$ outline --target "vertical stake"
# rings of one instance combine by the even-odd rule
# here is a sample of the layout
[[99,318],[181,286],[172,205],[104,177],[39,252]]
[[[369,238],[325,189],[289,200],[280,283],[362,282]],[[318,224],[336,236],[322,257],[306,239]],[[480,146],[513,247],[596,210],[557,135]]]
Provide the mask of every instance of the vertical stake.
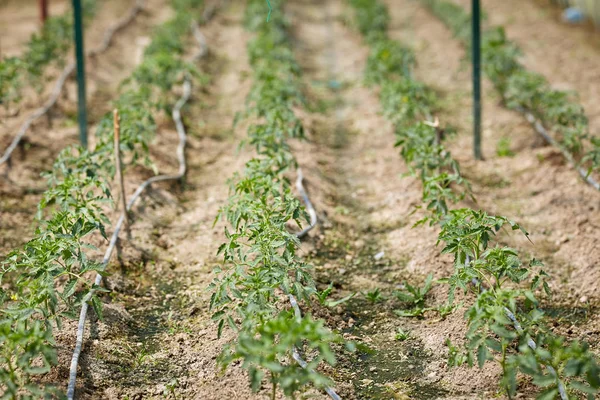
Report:
[[126,195],[125,191],[124,180],[124,176],[122,172],[122,168],[120,152],[120,122],[118,110],[114,108],[113,113],[114,139],[114,150],[115,164],[117,175],[117,179],[119,180],[120,188],[120,194],[123,211],[128,238],[131,238],[130,226],[128,218]]
[[77,67],[78,102],[78,121],[79,125],[81,146],[87,149],[87,127],[86,104],[85,71],[85,62],[83,36],[82,13],[81,0],[73,0],[74,22],[75,48],[75,52]]
[[472,51],[473,73],[473,104],[474,124],[473,128],[474,140],[474,153],[475,159],[480,160],[482,159],[481,148],[481,116],[482,112],[481,107],[481,32],[480,25],[481,21],[480,16],[480,0],[472,0]]
[[43,27],[48,17],[48,1],[46,0],[39,0],[40,22],[41,21]]

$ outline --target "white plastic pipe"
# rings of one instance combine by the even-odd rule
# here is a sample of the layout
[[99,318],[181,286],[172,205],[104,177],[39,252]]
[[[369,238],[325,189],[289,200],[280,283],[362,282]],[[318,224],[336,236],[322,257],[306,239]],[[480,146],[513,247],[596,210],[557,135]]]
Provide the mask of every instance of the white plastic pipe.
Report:
[[[132,209],[137,200],[145,189],[153,183],[169,180],[177,180],[184,177],[186,170],[186,165],[184,152],[187,137],[181,117],[181,109],[189,99],[191,92],[191,85],[190,81],[187,77],[183,85],[183,95],[176,104],[172,113],[172,117],[175,122],[179,138],[179,144],[177,150],[177,156],[179,163],[179,169],[176,174],[155,176],[143,182],[136,190],[130,199],[125,210],[121,213],[110,241],[102,262],[102,267],[105,268],[109,262],[117,242],[119,233],[124,223],[126,213]],[[91,289],[85,297],[83,301],[79,319],[76,342],[70,366],[69,383],[67,393],[68,400],[74,400],[78,362],[82,347],[85,327],[85,322],[89,305],[88,303],[96,290]],[[102,275],[97,274],[94,283],[95,286],[99,286],[102,280]]]

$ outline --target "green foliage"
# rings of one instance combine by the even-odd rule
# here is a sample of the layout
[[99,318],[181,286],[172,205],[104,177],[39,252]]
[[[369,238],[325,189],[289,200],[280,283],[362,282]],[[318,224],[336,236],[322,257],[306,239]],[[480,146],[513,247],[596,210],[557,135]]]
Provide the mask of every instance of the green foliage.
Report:
[[511,149],[511,143],[510,138],[506,137],[502,137],[502,138],[498,140],[496,147],[496,154],[500,157],[511,157],[515,155],[515,154]]
[[[516,44],[508,40],[503,27],[494,27],[484,30],[482,37],[482,64],[484,72],[489,78],[502,96],[505,103],[510,108],[528,111],[537,118],[549,129],[559,135],[559,143],[568,151],[581,158],[581,163],[587,164],[589,173],[600,168],[600,157],[598,157],[600,142],[589,134],[588,120],[582,106],[574,101],[571,93],[553,89],[542,75],[527,70],[519,61],[520,51]],[[470,23],[470,15],[461,7],[445,0],[423,0],[437,17],[446,23],[456,36],[469,47],[471,40],[469,31]]]
[[[515,250],[494,243],[496,234],[504,227],[519,231],[528,238],[528,233],[518,224],[503,216],[491,216],[484,212],[467,209],[450,210],[448,206],[470,194],[469,185],[461,176],[456,162],[443,147],[441,131],[433,124],[414,121],[430,117],[436,96],[418,83],[411,83],[414,57],[402,56],[401,52],[411,52],[399,44],[391,44],[384,34],[368,38],[372,51],[367,67],[368,82],[382,87],[381,103],[385,114],[395,125],[401,154],[413,172],[419,176],[423,184],[423,199],[430,214],[416,224],[428,221],[442,224],[437,243],[445,243],[442,252],[454,255],[454,272],[451,277],[442,280],[450,285],[449,298],[443,310],[452,310],[456,289],[473,292],[476,298],[465,314],[468,326],[463,350],[448,341],[449,365],[478,364],[481,368],[489,359],[499,362],[503,371],[501,384],[510,396],[515,395],[518,372],[531,376],[533,383],[543,389],[538,399],[553,399],[558,394],[559,384],[564,385],[570,393],[594,398],[600,387],[597,359],[585,344],[569,343],[563,338],[550,334],[536,297],[541,289],[549,294],[542,263],[534,259],[524,264]],[[544,78],[528,72],[518,63],[519,48],[507,40],[503,29],[486,30],[482,45],[484,70],[503,95],[508,105],[515,108],[527,108],[554,130],[562,134],[562,143],[573,152],[582,149],[581,141],[586,137],[587,121],[580,106],[570,102],[567,93],[551,90]],[[445,21],[459,38],[467,43],[470,39],[470,16],[458,5],[442,0],[423,0],[435,14]],[[409,286],[408,291],[399,293],[400,300],[415,305],[410,311],[399,311],[402,316],[420,316],[424,310],[425,290]],[[373,15],[374,9],[386,11],[379,1],[348,1],[355,7],[360,29],[366,36],[370,28],[364,15]],[[600,160],[600,152],[595,149],[582,158],[594,165]],[[533,351],[531,338],[536,340],[537,346]],[[387,49],[396,50],[392,57]],[[380,29],[375,21],[372,29]],[[593,145],[598,148],[600,141],[596,140]]]
[[436,96],[434,92],[423,84],[417,81],[407,78],[400,78],[396,80],[387,81],[385,86],[381,87],[380,99],[382,106],[384,115],[397,127],[404,126],[408,128],[407,123],[423,118],[430,119],[432,110],[436,109]]
[[381,292],[379,288],[375,288],[375,289],[368,291],[365,293],[363,293],[364,297],[370,302],[374,304],[374,303],[378,303],[383,301],[385,299]]
[[459,39],[464,40],[468,40],[471,35],[471,20],[470,15],[466,14],[461,6],[449,1],[426,0],[422,0],[438,18],[443,19],[445,22]]
[[16,57],[9,57],[0,61],[0,102],[7,108],[11,102],[18,102],[20,99],[23,82],[21,82],[19,73],[22,68],[22,60]]
[[399,76],[409,79],[415,63],[415,58],[414,53],[397,42],[386,38],[380,38],[380,40],[374,41],[368,58],[365,73],[365,81],[371,85],[380,85],[394,80]]
[[[266,371],[273,386],[279,386],[286,396],[293,397],[295,393],[301,390],[307,385],[312,384],[318,387],[330,385],[331,381],[315,371],[322,361],[335,365],[335,358],[330,348],[331,344],[342,340],[324,327],[322,321],[315,321],[309,316],[299,319],[295,318],[293,312],[282,311],[278,315],[261,325],[254,331],[242,330],[234,347],[226,349],[221,356],[221,363],[226,366],[238,359],[243,360],[243,367],[248,370],[251,386],[254,391],[258,391],[262,386]],[[296,348],[302,349],[304,354],[315,354],[305,369],[297,364],[292,356]]]
[[[294,59],[286,32],[287,24],[281,15],[282,1],[272,1],[273,12],[270,22],[264,21],[264,4],[262,0],[250,0],[246,9],[246,26],[257,35],[247,44],[254,83],[247,98],[247,109],[244,115],[258,121],[248,127],[248,142],[255,148],[257,155],[246,163],[243,173],[235,175],[230,182],[230,197],[217,218],[226,220],[230,226],[225,231],[227,241],[219,247],[218,253],[222,254],[225,262],[222,268],[216,268],[217,277],[210,286],[212,293],[210,305],[220,335],[226,324],[238,334],[236,342],[222,352],[221,361],[225,367],[237,359],[244,359],[242,366],[248,370],[253,390],[259,390],[267,373],[271,382],[274,396],[278,385],[287,396],[292,396],[310,382],[320,388],[329,381],[315,370],[322,361],[333,365],[335,361],[330,346],[339,339],[309,316],[294,316],[291,312],[281,311],[281,300],[286,301],[290,295],[302,302],[315,297],[324,305],[339,304],[352,296],[333,303],[326,300],[332,289],[332,285],[322,292],[317,292],[310,271],[313,267],[301,260],[297,253],[300,243],[297,237],[288,231],[288,225],[300,226],[309,220],[307,213],[292,192],[291,183],[284,174],[297,165],[288,143],[291,138],[304,138],[303,126],[293,110],[304,103],[298,78],[300,70]],[[313,358],[305,370],[292,359],[295,348],[304,349]]]
[[405,285],[407,291],[399,291],[395,292],[395,296],[403,303],[408,306],[408,309],[394,310],[397,315],[404,317],[421,317],[425,311],[431,310],[431,308],[425,308],[425,299],[427,294],[431,288],[433,277],[433,275],[429,274],[426,279],[423,287],[413,286],[407,283]]
[[470,196],[470,184],[461,176],[458,163],[452,158],[450,154],[439,141],[439,132],[428,123],[419,122],[411,126],[404,128],[400,126],[396,128],[397,141],[395,145],[401,148],[401,154],[411,171],[420,177],[423,185],[423,202],[429,215],[418,223],[422,223],[428,220],[433,224],[438,221],[441,216],[445,215],[448,211],[449,204],[458,202],[466,196]]
[[[433,223],[448,210],[448,204],[457,202],[470,194],[470,187],[462,177],[458,165],[441,143],[443,131],[429,122],[414,122],[423,119],[431,119],[431,115],[437,104],[435,92],[414,79],[412,71],[415,65],[414,51],[388,38],[384,28],[381,34],[367,37],[372,48],[366,65],[365,78],[368,84],[381,86],[380,99],[384,114],[396,127],[396,146],[401,148],[401,154],[413,173],[418,174],[424,185],[423,200],[431,214],[421,222],[428,220]],[[378,1],[349,0],[355,8],[357,20],[363,34],[371,29],[381,29],[376,20],[371,27],[366,16],[380,15],[380,19],[387,20],[388,16],[386,7]]]
[[455,346],[450,340],[451,339],[446,339],[445,343],[449,350],[448,359],[448,366],[454,367],[463,365],[469,362],[469,356],[465,353],[458,347]]
[[3,319],[0,323],[0,366],[0,389],[3,399],[28,399],[53,398],[52,395],[57,393],[57,390],[49,386],[40,386],[32,381],[33,376],[49,372],[51,364],[56,364],[57,360],[55,352],[52,346],[52,335],[44,326],[42,322],[36,321],[29,324],[23,320]]
[[439,313],[439,314],[442,319],[444,319],[449,315],[453,313],[461,306],[462,306],[462,302],[457,304],[448,302],[441,305],[434,309]]
[[433,275],[429,274],[426,279],[423,287],[413,286],[408,283],[405,283],[406,291],[396,291],[395,296],[403,303],[408,304],[411,308],[416,309],[423,309],[425,305],[425,299],[427,294],[430,290],[432,285],[433,279]]
[[[34,87],[40,89],[47,67],[53,64],[62,65],[65,57],[71,46],[73,35],[73,15],[70,11],[62,15],[49,17],[40,32],[32,35],[27,45],[27,49],[21,57],[11,57],[0,60],[0,103],[7,107],[11,103],[17,103],[21,97],[21,90],[25,87]],[[85,0],[83,4],[84,16],[84,21],[91,19],[95,13],[96,7],[96,0]]]
[[357,293],[352,293],[346,296],[341,299],[332,301],[327,299],[333,291],[333,283],[330,283],[330,285],[322,291],[315,291],[314,295],[322,306],[332,307],[336,307],[336,306],[348,301],[354,297]]
[[390,18],[385,5],[377,1],[367,0],[351,0],[349,1],[356,11],[356,22],[359,30],[365,37],[369,43],[375,43],[386,38],[387,36],[387,31]]
[[400,341],[404,341],[410,338],[410,331],[406,331],[401,328],[398,328],[396,333],[395,336],[395,340]]
[[[111,186],[116,171],[114,165],[113,119],[112,113],[105,116],[98,127],[96,145],[92,151],[69,146],[59,154],[51,171],[43,174],[48,183],[48,188],[43,194],[38,207],[38,227],[34,238],[19,249],[12,251],[0,264],[0,370],[2,398],[20,398],[24,399],[50,397],[58,391],[35,383],[31,378],[35,374],[45,373],[56,360],[52,331],[56,327],[60,328],[63,318],[76,318],[76,310],[92,289],[95,293],[89,300],[96,313],[102,319],[102,302],[98,296],[106,290],[88,283],[90,273],[105,274],[105,265],[90,258],[87,254],[99,250],[90,244],[91,237],[95,235],[107,239],[106,227],[110,222],[105,212],[112,204]],[[189,22],[183,30],[178,24],[168,23],[158,31],[156,39],[160,44],[154,44],[114,105],[120,112],[121,139],[120,146],[126,165],[141,163],[152,167],[148,152],[155,130],[153,112],[164,108],[173,101],[168,95],[172,87],[187,73],[193,73],[192,69],[181,61],[184,51],[183,38],[189,27]],[[188,8],[178,8],[174,21],[189,21],[194,15]],[[175,4],[200,3],[195,0],[179,0]],[[171,47],[175,38],[180,45]],[[147,70],[149,64],[153,66],[152,71]],[[171,40],[162,40],[167,35]]]

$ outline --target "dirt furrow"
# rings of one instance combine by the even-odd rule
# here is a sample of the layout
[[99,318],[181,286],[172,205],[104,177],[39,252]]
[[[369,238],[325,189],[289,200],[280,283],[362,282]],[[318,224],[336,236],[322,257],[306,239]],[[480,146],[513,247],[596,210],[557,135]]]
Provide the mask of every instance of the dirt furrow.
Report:
[[[552,285],[558,296],[555,301],[567,307],[549,311],[577,315],[581,309],[593,310],[600,294],[598,285],[600,249],[597,245],[597,228],[600,224],[598,213],[598,193],[583,183],[555,149],[547,146],[535,136],[527,123],[517,114],[502,107],[499,98],[487,81],[484,86],[484,162],[474,162],[471,152],[471,124],[470,73],[468,64],[463,61],[465,52],[452,37],[451,33],[419,4],[405,0],[388,0],[393,20],[392,36],[416,48],[418,61],[417,75],[425,82],[438,90],[445,97],[440,115],[441,120],[456,127],[459,134],[448,139],[448,145],[454,157],[459,160],[466,176],[473,184],[478,207],[494,213],[505,215],[522,223],[530,232],[533,246],[525,240],[506,238],[508,243],[518,247],[526,254],[532,254],[546,262],[548,272],[553,276]],[[588,327],[579,332],[583,338],[596,329]],[[567,321],[574,324],[582,322],[575,319]]]
[[[121,263],[113,263],[107,285],[113,292],[105,299],[105,321],[99,321],[95,318],[84,345],[78,391],[86,395],[78,398],[101,399],[181,398],[192,399],[252,398],[246,376],[238,367],[221,376],[216,365],[216,357],[231,335],[216,340],[216,329],[208,309],[209,294],[205,289],[213,278],[212,271],[219,262],[214,254],[223,239],[223,225],[213,226],[214,218],[228,196],[227,179],[242,168],[248,153],[235,151],[240,139],[246,135],[243,124],[232,131],[232,122],[236,112],[243,110],[249,82],[243,78],[249,70],[245,51],[247,35],[242,26],[242,5],[234,4],[219,13],[202,31],[206,37],[211,53],[203,65],[213,80],[207,89],[195,89],[192,103],[183,110],[189,136],[187,155],[189,172],[183,186],[173,185],[167,190],[157,188],[137,207],[132,240],[122,241]],[[60,338],[60,366],[54,379],[65,382],[75,330],[69,325]],[[175,130],[171,127],[163,135],[176,138]]]
[[[306,0],[290,4],[300,62],[304,70],[310,99],[322,109],[308,117],[311,146],[300,158],[300,165],[309,165],[309,188],[319,211],[322,223],[306,245],[308,257],[317,268],[316,275],[320,288],[324,289],[331,281],[334,285],[334,298],[340,298],[355,292],[354,298],[330,311],[315,311],[324,314],[332,327],[343,332],[346,337],[360,343],[356,355],[341,355],[341,363],[331,374],[338,384],[343,399],[428,399],[435,398],[458,399],[490,398],[496,391],[497,370],[492,365],[475,374],[466,368],[450,369],[446,367],[445,338],[459,339],[465,333],[461,309],[442,320],[435,311],[425,313],[424,318],[405,318],[397,316],[394,311],[407,308],[393,294],[406,288],[404,284],[421,285],[430,272],[436,279],[447,276],[453,268],[451,260],[439,255],[441,248],[435,246],[436,229],[428,227],[411,228],[421,216],[412,213],[421,200],[421,187],[416,179],[403,176],[408,172],[395,147],[393,129],[381,115],[377,93],[363,86],[363,76],[368,49],[359,35],[346,25],[353,19],[346,2],[336,0],[325,3]],[[435,285],[427,299],[428,307],[436,308],[444,303],[447,293],[443,285]],[[402,341],[396,338],[400,329],[409,333],[409,339]]]
[[[600,135],[600,87],[594,83],[600,79],[600,72],[597,67],[600,62],[600,38],[597,31],[582,29],[559,22],[549,9],[534,1],[504,0],[491,0],[484,3],[488,26],[501,25],[505,27],[508,38],[516,42],[522,50],[522,61],[528,69],[540,73],[557,89],[575,91],[590,120],[590,132],[596,136]],[[471,1],[457,0],[457,3],[468,9]]]
[[[21,244],[29,238],[33,232],[35,211],[40,195],[46,187],[45,180],[40,177],[41,173],[50,169],[58,153],[67,146],[78,142],[77,113],[77,99],[75,82],[72,78],[65,86],[62,96],[47,118],[42,117],[34,124],[13,156],[11,166],[0,165],[0,251],[5,252]],[[110,110],[112,100],[116,99],[121,81],[126,78],[141,61],[144,48],[149,42],[152,29],[170,17],[171,9],[165,0],[146,0],[145,10],[138,15],[132,24],[114,36],[112,45],[106,52],[94,58],[88,58],[86,66],[87,72],[88,124],[90,128],[89,135],[93,135],[95,126],[103,115]],[[128,11],[133,1],[119,2],[110,2],[100,7],[98,18],[90,27],[86,36],[86,49],[90,50],[100,43],[107,27],[111,26]],[[4,151],[24,118],[37,107],[40,99],[45,99],[46,95],[40,95],[35,102],[24,102],[18,116],[9,119],[0,125],[0,151]],[[49,79],[48,86],[52,86],[55,82]]]

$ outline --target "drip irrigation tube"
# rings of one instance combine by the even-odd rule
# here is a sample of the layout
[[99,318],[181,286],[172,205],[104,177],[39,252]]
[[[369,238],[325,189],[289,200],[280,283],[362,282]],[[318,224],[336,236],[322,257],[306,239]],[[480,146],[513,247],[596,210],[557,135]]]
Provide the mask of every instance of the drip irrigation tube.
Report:
[[[289,299],[295,314],[296,319],[299,320],[302,318],[301,311],[298,305],[296,298],[292,294],[288,294]],[[292,350],[292,356],[294,359],[302,368],[307,369],[308,365],[306,361],[302,358],[298,351],[295,345]],[[334,389],[328,386],[325,386],[324,389],[327,394],[334,400],[341,400],[340,396],[336,393]]]
[[315,227],[318,221],[316,212],[307,194],[303,185],[303,174],[301,168],[297,168],[297,172],[296,187],[304,202],[308,211],[310,218],[310,225],[305,228],[301,231],[295,234],[298,238],[302,238],[310,231]]
[[[191,85],[190,80],[186,78],[183,85],[183,95],[176,104],[172,113],[172,117],[175,122],[176,127],[179,138],[179,144],[177,150],[177,156],[179,163],[179,169],[176,174],[155,176],[143,182],[136,190],[129,200],[126,210],[123,210],[118,220],[101,264],[103,269],[106,267],[116,246],[119,233],[124,223],[125,219],[126,213],[132,209],[135,203],[145,189],[153,183],[169,180],[177,180],[184,177],[186,170],[186,165],[184,152],[187,137],[181,117],[181,109],[189,99],[191,92]],[[79,319],[76,343],[71,362],[68,388],[67,395],[68,400],[73,400],[74,397],[78,362],[82,347],[85,324],[89,302],[95,291],[91,289],[82,302],[82,306]],[[102,275],[97,273],[93,286],[98,287],[102,280]]]
[[[562,400],[568,400],[568,396],[566,392],[565,388],[563,384],[559,379],[557,371],[550,365],[545,365],[547,369],[550,373],[558,382],[558,390]],[[513,313],[506,307],[504,309],[506,316],[511,320],[516,331],[521,335],[524,331],[521,325],[518,321]],[[536,350],[537,346],[534,340],[529,337],[527,343],[532,350]]]
[[534,129],[551,145],[559,149],[568,162],[576,169],[584,181],[593,187],[597,190],[600,190],[600,184],[593,178],[582,168],[577,163],[571,154],[552,138],[541,122],[532,114],[524,108],[518,107],[517,110],[523,114],[529,123],[533,125]]
[[194,20],[192,23],[192,31],[194,39],[197,41],[199,48],[198,52],[194,55],[193,59],[198,60],[202,58],[206,55],[208,51],[208,47],[207,42],[205,37],[200,30],[198,22]]
[[[310,216],[311,220],[310,226],[309,226],[300,232],[296,233],[296,237],[301,238],[316,226],[317,222],[317,217],[315,209],[306,192],[303,186],[303,176],[301,168],[297,168],[297,172],[298,174],[296,182],[296,188],[302,197]],[[302,315],[296,299],[292,294],[288,294],[289,299],[297,320],[301,320]],[[309,366],[299,353],[296,347],[293,347],[292,352],[292,356],[294,359],[302,368],[306,369]],[[327,394],[334,400],[342,400],[332,387],[327,386],[323,388]]]
[[[71,62],[64,68],[56,82],[50,96],[46,102],[27,117],[20,127],[15,137],[0,159],[0,165],[6,163],[33,123],[39,118],[48,112],[57,102],[67,79],[73,72],[76,66],[76,62]],[[144,0],[136,0],[134,6],[130,9],[129,13],[118,22],[106,30],[102,44],[97,48],[90,51],[87,56],[92,57],[96,56],[106,51],[109,47],[115,34],[122,29],[132,21],[142,9]]]
[[[563,383],[559,380],[557,371],[550,365],[544,364],[547,369],[558,381],[558,390],[562,400],[568,400],[568,396]],[[521,325],[512,311],[506,307],[504,307],[504,311],[506,316],[511,320],[515,329],[519,334],[523,334],[524,331]],[[537,345],[533,339],[529,337],[527,340],[528,347],[536,351]],[[480,287],[482,292],[488,291],[487,289],[480,286],[480,281],[474,277],[472,283]],[[471,261],[469,256],[466,257],[465,265],[468,265]]]

